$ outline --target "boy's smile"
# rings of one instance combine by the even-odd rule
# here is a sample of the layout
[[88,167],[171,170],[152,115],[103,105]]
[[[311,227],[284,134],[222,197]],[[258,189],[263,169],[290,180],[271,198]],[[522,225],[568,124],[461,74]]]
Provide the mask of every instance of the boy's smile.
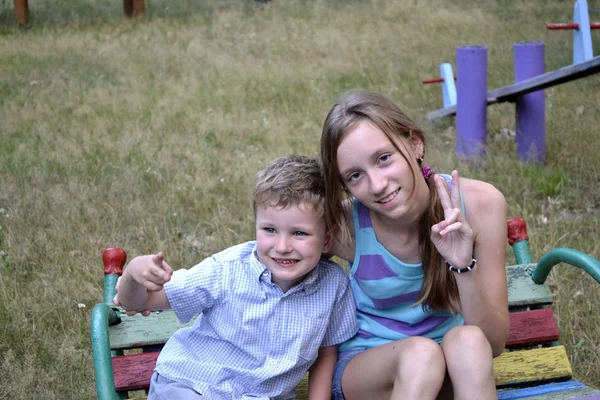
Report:
[[308,204],[292,205],[284,208],[269,206],[258,206],[256,216],[257,253],[259,260],[272,273],[272,282],[278,285],[285,292],[303,280],[306,275],[316,267],[323,252],[327,251],[330,247],[332,235],[325,232],[325,225],[324,220],[313,206]]

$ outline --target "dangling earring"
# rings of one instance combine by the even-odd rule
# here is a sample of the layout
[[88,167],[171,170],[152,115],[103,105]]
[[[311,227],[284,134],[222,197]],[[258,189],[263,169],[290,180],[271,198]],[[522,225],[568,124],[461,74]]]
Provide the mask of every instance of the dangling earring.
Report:
[[418,161],[418,162],[421,167],[421,171],[423,175],[425,180],[427,180],[431,175],[435,174],[435,171],[424,163],[424,160],[422,156],[416,160]]

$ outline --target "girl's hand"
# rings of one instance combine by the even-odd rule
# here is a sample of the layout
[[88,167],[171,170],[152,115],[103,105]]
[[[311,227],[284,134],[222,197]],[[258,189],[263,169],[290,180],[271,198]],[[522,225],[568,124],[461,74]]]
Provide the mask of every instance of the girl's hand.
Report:
[[464,217],[461,210],[460,190],[459,175],[457,171],[452,171],[452,187],[450,195],[443,179],[435,174],[434,178],[437,192],[442,206],[444,210],[444,220],[436,224],[431,227],[431,240],[443,258],[449,263],[457,268],[464,268],[471,264],[473,249],[473,232],[470,226]]

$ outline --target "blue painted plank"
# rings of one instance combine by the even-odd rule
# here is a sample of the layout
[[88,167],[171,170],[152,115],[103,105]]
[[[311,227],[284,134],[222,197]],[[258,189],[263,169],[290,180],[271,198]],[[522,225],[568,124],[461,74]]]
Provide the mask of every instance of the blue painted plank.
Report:
[[534,387],[500,391],[498,393],[498,400],[519,399],[544,394],[575,389],[586,386],[580,382],[573,380],[569,381],[556,383],[552,383]]
[[597,391],[576,380],[571,380],[563,382],[558,382],[532,387],[508,390],[502,390],[498,391],[498,400],[512,400],[528,398],[533,399],[566,399],[595,400],[600,399],[600,392]]

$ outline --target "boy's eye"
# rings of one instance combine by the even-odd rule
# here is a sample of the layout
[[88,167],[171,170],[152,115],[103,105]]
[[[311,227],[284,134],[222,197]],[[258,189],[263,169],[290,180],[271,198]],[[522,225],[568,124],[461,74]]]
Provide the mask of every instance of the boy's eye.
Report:
[[262,229],[267,233],[275,233],[275,229],[270,227],[266,227]]
[[305,232],[300,231],[296,231],[292,234],[294,234],[294,236],[304,236],[309,235]]

